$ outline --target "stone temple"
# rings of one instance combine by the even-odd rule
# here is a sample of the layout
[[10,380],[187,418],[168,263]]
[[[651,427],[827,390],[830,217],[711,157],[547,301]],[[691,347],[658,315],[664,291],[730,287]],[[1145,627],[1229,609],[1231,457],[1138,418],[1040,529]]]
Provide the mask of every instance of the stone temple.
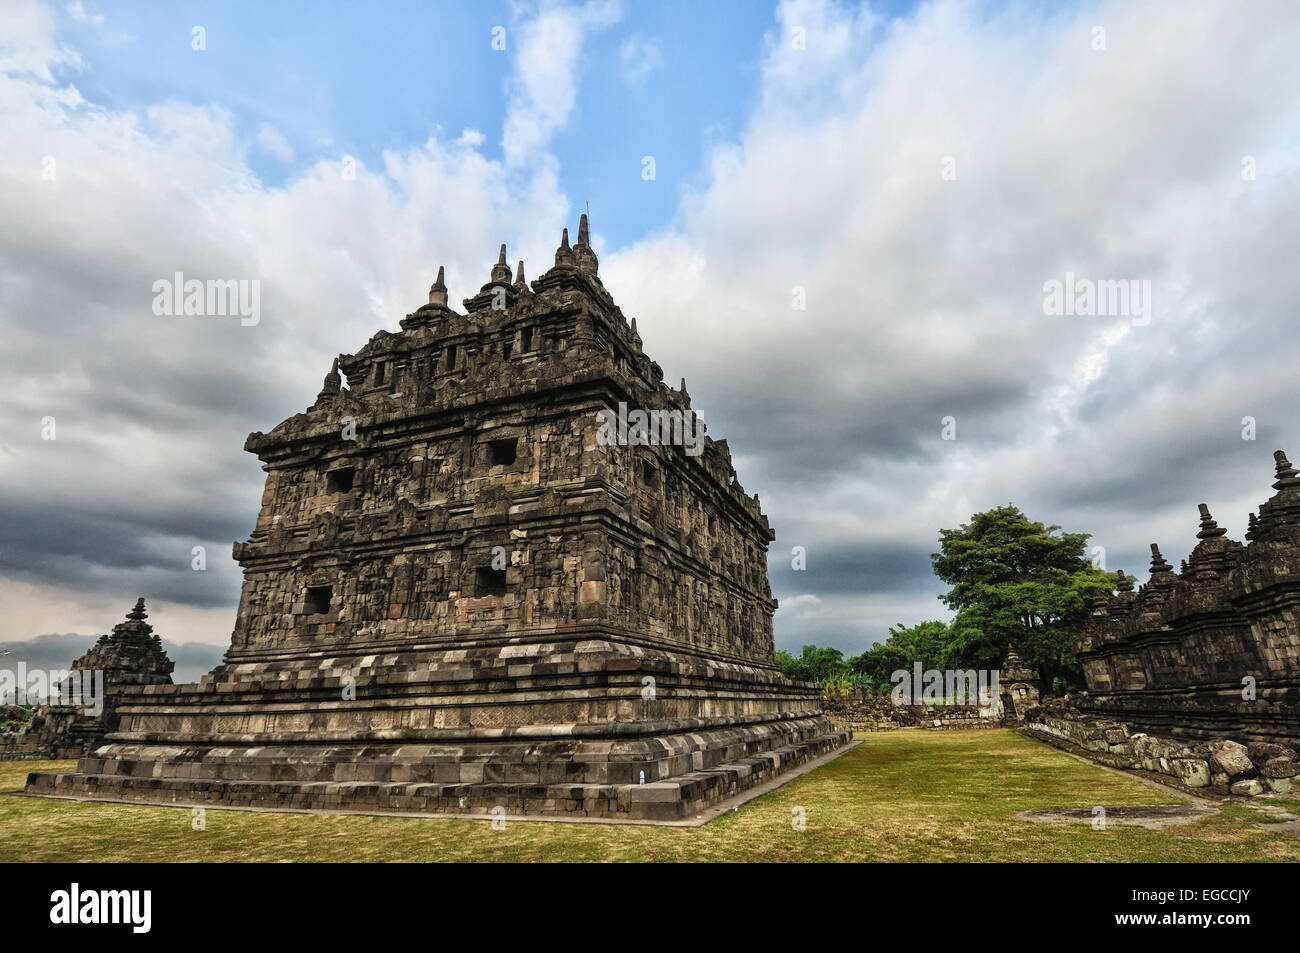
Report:
[[311,408],[246,441],[267,472],[261,511],[249,540],[233,548],[245,576],[232,642],[222,664],[196,684],[123,685],[114,731],[69,774],[32,774],[30,793],[137,802],[265,808],[530,815],[666,820],[693,818],[704,808],[842,748],[849,739],[822,715],[818,686],[786,680],[776,668],[765,552],[774,535],[757,501],[738,484],[726,441],[704,437],[697,453],[675,441],[602,441],[600,412],[625,407],[693,418],[686,386],[671,388],[600,280],[585,214],[572,248],[566,230],[551,269],[530,283],[500,255],[487,283],[457,311],[449,307],[441,268],[427,303],[353,354],[340,355]]
[[1300,474],[1281,449],[1274,453],[1275,494],[1250,515],[1245,544],[1231,539],[1202,502],[1197,543],[1177,573],[1153,542],[1149,580],[1136,591],[1126,574],[1117,572],[1116,593],[1096,599],[1076,647],[1089,690],[1046,702],[1026,713],[1024,731],[1031,736],[1117,767],[1143,770],[1168,777],[1189,788],[1207,788],[1218,795],[1292,794],[1300,781],[1300,539]]

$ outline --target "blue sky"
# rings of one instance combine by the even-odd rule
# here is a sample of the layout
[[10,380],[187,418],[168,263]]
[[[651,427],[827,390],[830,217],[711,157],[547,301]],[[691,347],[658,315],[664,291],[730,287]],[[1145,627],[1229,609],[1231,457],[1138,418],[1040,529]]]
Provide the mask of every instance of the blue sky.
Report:
[[[252,140],[264,122],[278,130],[294,152],[287,162],[259,148],[249,154],[250,165],[264,184],[279,185],[313,162],[347,153],[375,163],[383,150],[416,146],[439,129],[452,138],[468,127],[485,133],[484,153],[497,159],[518,18],[507,3],[174,3],[126,2],[106,8],[115,29],[105,31],[66,15],[65,29],[85,60],[77,84],[87,98],[115,109],[129,109],[167,98],[219,104],[232,112],[237,128]],[[764,35],[773,25],[771,8],[759,3],[735,5],[676,1],[626,5],[620,22],[598,35],[585,52],[580,103],[549,146],[560,161],[561,185],[576,206],[589,201],[614,245],[629,241],[672,218],[682,183],[697,181],[708,143],[735,136],[755,94]],[[653,45],[659,56],[642,86],[631,85],[624,76],[623,45],[630,41]],[[641,160],[646,153],[657,157],[657,182],[641,186]],[[189,45],[193,26],[204,26],[206,50],[198,56]],[[506,28],[506,51],[492,49],[492,30]]]
[[[249,165],[265,185],[280,186],[311,163],[345,154],[376,163],[383,151],[417,145],[436,132],[452,137],[469,128],[485,133],[484,154],[500,159],[505,99],[520,18],[530,8],[500,3],[207,3],[128,0],[103,7],[110,27],[84,20],[95,8],[85,3],[61,16],[61,32],[78,47],[84,65],[76,80],[86,99],[123,111],[169,98],[223,106],[250,140],[266,122],[282,136],[294,153],[288,162],[259,147],[249,154]],[[586,201],[605,225],[605,239],[615,246],[631,241],[672,219],[684,185],[699,185],[710,145],[736,138],[757,94],[765,40],[775,23],[771,4],[658,0],[621,6],[619,22],[597,34],[583,51],[581,99],[548,146],[559,161],[561,187],[577,208]],[[652,50],[643,82],[629,77],[625,57]],[[900,0],[872,5],[884,17],[906,16],[916,3]],[[655,155],[657,178],[652,186],[641,179],[642,157]],[[206,49],[198,56],[191,47],[194,26],[204,27]],[[493,31],[505,26],[506,50],[492,49]]]

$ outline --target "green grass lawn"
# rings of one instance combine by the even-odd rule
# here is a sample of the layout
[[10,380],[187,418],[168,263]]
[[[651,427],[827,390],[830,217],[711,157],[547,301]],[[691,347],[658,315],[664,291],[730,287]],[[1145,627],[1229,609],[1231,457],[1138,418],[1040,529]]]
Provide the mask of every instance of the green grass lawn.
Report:
[[[703,827],[689,829],[509,821],[505,830],[493,831],[487,821],[255,813],[207,810],[205,831],[192,831],[190,810],[72,802],[0,796],[0,861],[551,861],[1300,861],[1300,839],[1256,827],[1263,817],[1236,803],[1194,824],[1155,830],[1113,825],[1108,829],[1033,823],[1014,817],[1016,811],[1046,808],[1179,803],[1179,799],[1127,777],[1086,764],[1008,730],[952,731],[907,730],[867,735],[859,748]],[[69,762],[0,762],[0,791],[20,790],[29,771],[69,770]],[[806,809],[807,830],[792,830],[792,809]]]

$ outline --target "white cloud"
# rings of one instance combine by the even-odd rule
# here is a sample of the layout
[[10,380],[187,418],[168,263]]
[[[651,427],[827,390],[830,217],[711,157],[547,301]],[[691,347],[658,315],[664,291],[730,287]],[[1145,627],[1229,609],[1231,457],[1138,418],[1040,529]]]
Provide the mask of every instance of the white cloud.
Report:
[[285,164],[292,163],[295,153],[289,142],[281,133],[268,123],[262,122],[255,138],[262,150]]
[[467,128],[462,131],[460,137],[456,140],[456,144],[464,147],[475,148],[481,147],[486,141],[486,137],[481,131],[471,128]]
[[34,77],[44,83],[53,83],[53,70],[63,67],[80,68],[82,60],[75,52],[58,43],[54,36],[55,24],[49,9],[36,0],[11,0],[0,5],[0,73]]
[[582,5],[544,4],[536,15],[518,24],[513,31],[522,36],[514,48],[513,70],[507,85],[508,100],[503,135],[503,146],[507,163],[512,166],[539,160],[554,133],[563,127],[575,106],[583,43],[589,35],[610,25],[620,18],[621,10],[616,0],[590,0]]
[[88,12],[81,0],[75,0],[67,5],[66,10],[73,20],[79,23],[95,26],[100,26],[105,22],[105,18],[102,14]]
[[625,40],[620,49],[620,63],[621,73],[624,83],[632,89],[639,90],[644,87],[651,73],[664,66],[664,58],[658,41],[637,36],[632,36]]

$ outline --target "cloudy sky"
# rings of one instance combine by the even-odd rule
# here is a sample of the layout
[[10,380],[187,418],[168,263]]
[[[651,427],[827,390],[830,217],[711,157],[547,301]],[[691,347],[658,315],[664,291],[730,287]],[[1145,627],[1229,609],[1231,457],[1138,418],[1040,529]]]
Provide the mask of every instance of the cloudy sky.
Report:
[[[229,546],[252,530],[264,475],[242,440],[309,405],[334,354],[352,351],[420,304],[440,263],[456,301],[482,284],[502,240],[535,278],[550,262],[561,229],[589,205],[604,281],[672,382],[683,376],[713,435],[728,437],[744,487],[759,494],[778,534],[770,556],[780,648],[815,642],[860,652],[897,623],[947,617],[928,563],[939,530],[1011,501],[1037,519],[1093,534],[1109,567],[1145,573],[1150,541],[1176,564],[1193,546],[1200,501],[1239,539],[1249,511],[1270,494],[1273,449],[1300,450],[1295,408],[1300,312],[1300,12],[1291,1],[1037,4],[633,3],[428,5],[51,3],[9,0],[0,6],[0,371],[0,641],[108,630],[143,593],[159,631],[173,642],[227,643],[240,584]],[[152,283],[175,274],[261,280],[261,321],[154,315]],[[1148,313],[1047,315],[1044,286],[1066,277],[1150,283]],[[807,571],[791,571],[792,546],[807,549]],[[207,570],[191,569],[193,547],[207,548]]]

